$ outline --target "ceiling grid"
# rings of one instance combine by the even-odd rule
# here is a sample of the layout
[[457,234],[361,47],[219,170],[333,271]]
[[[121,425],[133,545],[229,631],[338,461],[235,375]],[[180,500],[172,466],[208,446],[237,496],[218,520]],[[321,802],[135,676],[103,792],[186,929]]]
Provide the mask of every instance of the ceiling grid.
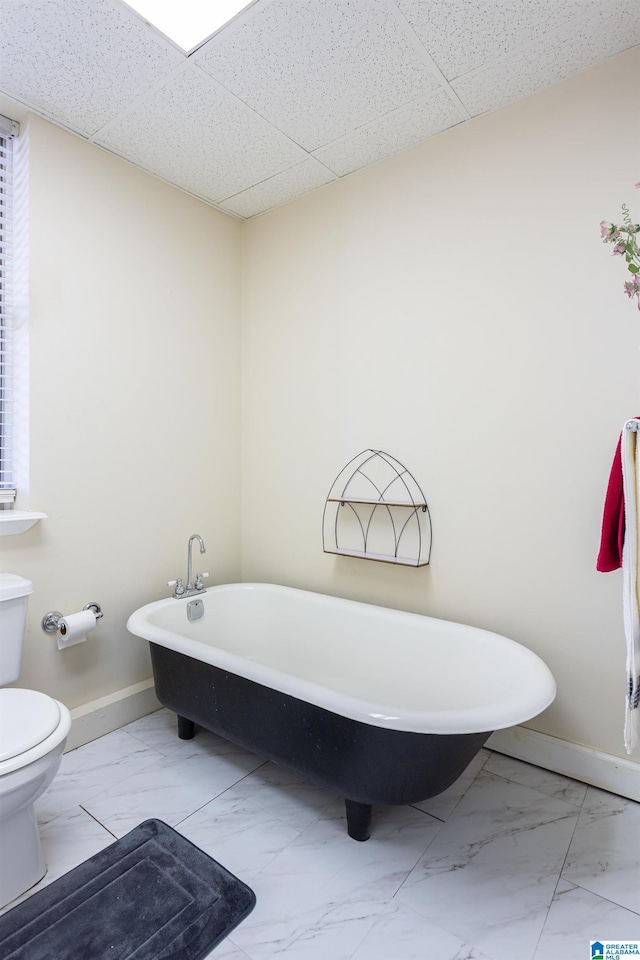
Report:
[[636,0],[267,0],[257,0],[188,55],[120,0],[0,0],[0,91],[39,114],[233,216],[251,218],[472,119],[498,109],[592,67],[640,43],[640,3]]

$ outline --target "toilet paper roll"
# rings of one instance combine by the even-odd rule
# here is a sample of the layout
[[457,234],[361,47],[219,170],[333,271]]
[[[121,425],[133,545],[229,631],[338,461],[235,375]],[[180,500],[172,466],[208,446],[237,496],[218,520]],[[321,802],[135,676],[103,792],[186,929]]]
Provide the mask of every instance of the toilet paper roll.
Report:
[[96,614],[91,610],[84,610],[59,619],[57,634],[57,641],[58,649],[62,649],[72,645],[77,644],[86,640],[86,635],[94,629],[96,625]]

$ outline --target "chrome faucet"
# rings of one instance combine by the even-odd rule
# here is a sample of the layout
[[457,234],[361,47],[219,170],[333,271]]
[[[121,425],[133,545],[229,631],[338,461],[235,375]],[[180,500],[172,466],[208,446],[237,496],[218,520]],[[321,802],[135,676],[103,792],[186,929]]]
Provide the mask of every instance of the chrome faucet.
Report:
[[204,593],[206,588],[204,586],[203,579],[209,576],[208,572],[196,574],[195,585],[192,579],[192,545],[194,540],[198,540],[201,555],[206,552],[204,542],[201,536],[197,535],[193,535],[189,538],[188,545],[187,574],[187,582],[185,586],[180,578],[168,582],[167,586],[176,586],[172,597],[179,598]]
[[[203,554],[206,552],[204,542],[201,536],[197,535],[193,535],[189,538],[188,545],[187,579],[186,590],[187,592],[193,590],[194,586],[192,580],[192,545],[194,540],[199,541],[200,553]],[[197,576],[201,579],[201,575]]]

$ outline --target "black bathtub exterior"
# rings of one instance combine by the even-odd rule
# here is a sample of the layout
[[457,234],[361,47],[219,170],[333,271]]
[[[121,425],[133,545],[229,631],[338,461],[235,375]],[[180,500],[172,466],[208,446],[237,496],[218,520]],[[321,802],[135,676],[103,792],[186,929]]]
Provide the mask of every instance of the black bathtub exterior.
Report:
[[461,774],[492,732],[443,735],[406,732],[371,725],[345,717],[157,644],[150,643],[156,693],[160,702],[179,716],[179,736],[186,739],[194,735],[196,723],[255,753],[291,769],[308,780],[346,798],[348,834],[359,841],[368,839],[372,805],[410,804],[428,799],[447,789]]

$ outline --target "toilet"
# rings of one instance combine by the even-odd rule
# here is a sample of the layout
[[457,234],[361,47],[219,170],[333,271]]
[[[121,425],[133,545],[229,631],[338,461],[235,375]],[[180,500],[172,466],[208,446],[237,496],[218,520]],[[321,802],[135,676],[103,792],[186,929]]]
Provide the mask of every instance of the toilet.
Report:
[[0,573],[0,857],[2,861],[0,872],[0,908],[9,903],[42,879],[46,871],[41,845],[34,804],[51,783],[59,767],[71,723],[70,713],[62,703],[40,692],[4,686],[19,678],[28,598],[32,591],[32,582],[12,574]]

